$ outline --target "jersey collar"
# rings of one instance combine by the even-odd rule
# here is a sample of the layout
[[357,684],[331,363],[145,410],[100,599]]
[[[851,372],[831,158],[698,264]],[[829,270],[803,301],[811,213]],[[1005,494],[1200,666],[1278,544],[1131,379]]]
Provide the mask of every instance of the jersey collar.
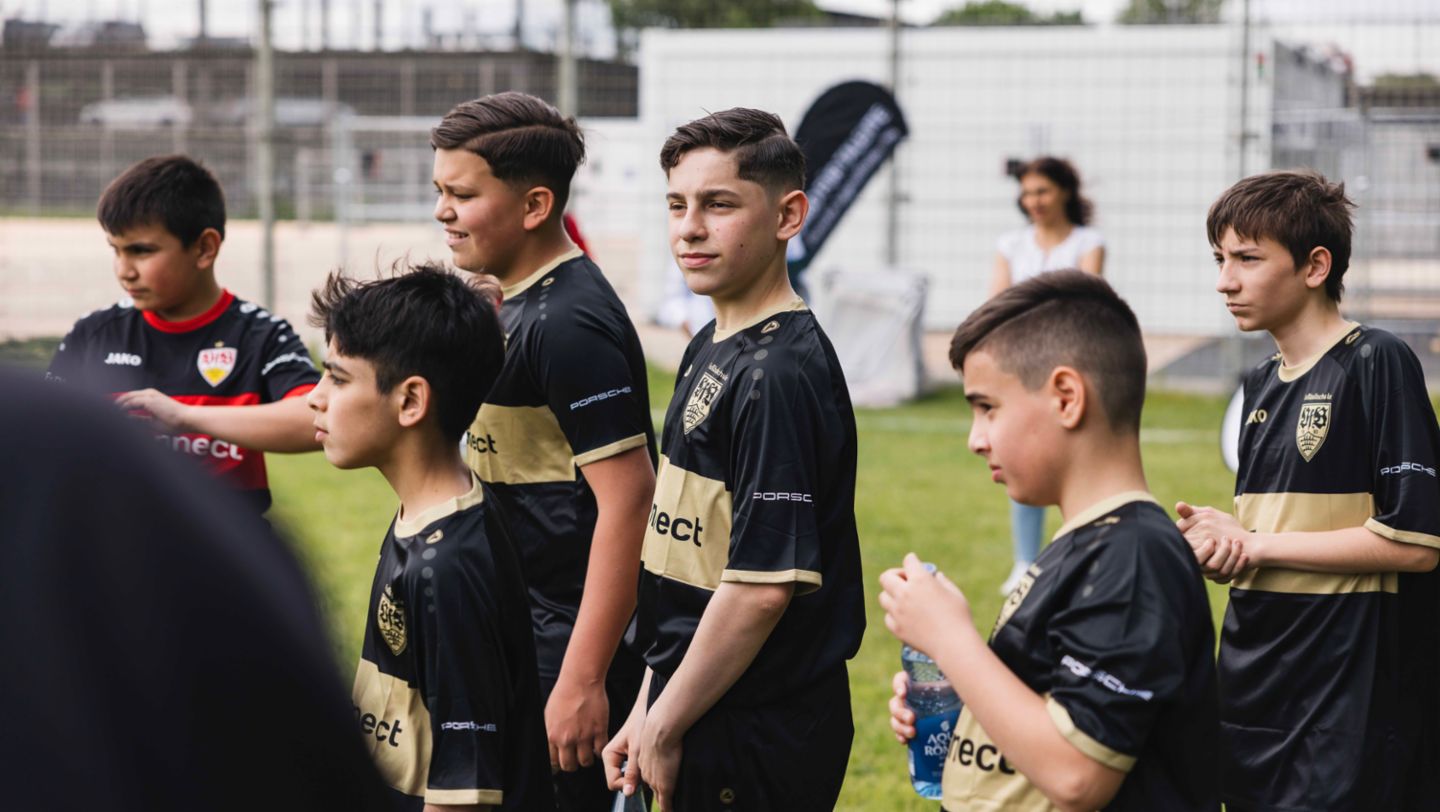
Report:
[[152,327],[162,332],[173,334],[186,333],[200,328],[210,324],[217,320],[233,302],[235,298],[234,294],[226,290],[222,290],[222,295],[216,304],[203,313],[190,319],[182,321],[167,321],[151,311],[141,311],[145,321]]
[[403,518],[397,513],[394,525],[394,533],[397,538],[406,538],[418,535],[428,526],[442,519],[483,502],[483,491],[480,480],[471,472],[472,489],[465,494],[451,498],[431,507],[417,515]]
[[1325,347],[1316,353],[1312,357],[1293,367],[1285,365],[1283,359],[1277,370],[1277,376],[1280,381],[1288,383],[1296,380],[1308,372],[1332,349],[1352,332],[1360,327],[1359,323],[1346,321],[1343,327]]
[[509,299],[519,295],[531,287],[565,262],[584,256],[584,252],[577,247],[570,250],[555,258],[530,275],[513,285],[502,288],[503,299]]
[[1086,524],[1096,520],[1117,509],[1132,502],[1149,502],[1159,505],[1158,501],[1147,491],[1126,491],[1101,500],[1082,511],[1066,522],[1052,538],[1052,542],[1076,530]]
[[757,324],[766,319],[785,312],[805,311],[809,309],[803,299],[797,297],[789,302],[762,312],[740,325],[723,329],[719,328],[717,323],[712,342],[718,343],[732,337],[740,332]]

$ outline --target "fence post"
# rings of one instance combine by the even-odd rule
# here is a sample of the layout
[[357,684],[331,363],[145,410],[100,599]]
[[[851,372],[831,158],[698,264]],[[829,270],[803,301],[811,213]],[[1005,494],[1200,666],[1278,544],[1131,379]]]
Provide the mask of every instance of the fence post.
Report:
[[40,61],[31,59],[26,66],[26,91],[28,102],[25,119],[27,196],[29,207],[33,215],[40,215],[42,206],[41,110]]

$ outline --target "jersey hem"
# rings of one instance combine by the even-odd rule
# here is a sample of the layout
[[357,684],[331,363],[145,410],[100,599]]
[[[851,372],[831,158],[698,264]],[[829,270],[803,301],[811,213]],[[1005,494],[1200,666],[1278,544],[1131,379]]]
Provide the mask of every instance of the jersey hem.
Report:
[[763,584],[773,584],[796,583],[796,594],[806,594],[814,591],[822,585],[821,573],[797,568],[787,570],[769,571],[736,570],[727,568],[721,572],[721,582]]
[[1067,709],[1051,696],[1046,701],[1046,710],[1062,737],[1088,757],[1105,766],[1124,772],[1131,772],[1138,758],[1118,752],[1094,739],[1076,726]]
[[642,433],[596,448],[573,457],[574,465],[582,468],[587,465],[615,456],[638,447],[644,446],[647,441],[646,435]]
[[1414,531],[1401,530],[1389,527],[1372,517],[1365,522],[1364,527],[1375,534],[1392,541],[1423,546],[1435,549],[1440,549],[1440,536]]
[[453,805],[472,804],[482,804],[496,806],[503,804],[503,791],[494,789],[440,789],[426,788],[424,799],[427,804]]

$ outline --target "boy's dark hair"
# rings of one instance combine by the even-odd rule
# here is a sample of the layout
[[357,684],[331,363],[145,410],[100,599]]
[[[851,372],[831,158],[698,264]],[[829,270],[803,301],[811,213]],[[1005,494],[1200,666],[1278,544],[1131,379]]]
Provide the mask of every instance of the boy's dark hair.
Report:
[[552,217],[558,220],[566,205],[573,176],[585,157],[584,139],[575,118],[562,116],[556,108],[535,96],[515,91],[506,91],[462,103],[451,109],[431,132],[430,143],[433,149],[463,149],[478,155],[486,161],[495,177],[520,190],[543,186],[551,190],[556,200]]
[[734,108],[707,115],[679,127],[665,142],[660,153],[660,164],[667,176],[688,151],[709,147],[735,155],[738,177],[761,184],[771,191],[803,190],[805,179],[805,158],[799,146],[787,133],[781,120],[772,113],[750,108]]
[[1297,271],[1308,263],[1311,251],[1318,246],[1328,249],[1333,259],[1324,289],[1331,300],[1340,302],[1344,289],[1343,280],[1351,254],[1354,202],[1346,196],[1343,183],[1334,184],[1313,170],[1269,172],[1248,177],[1228,188],[1209,209],[1206,225],[1209,242],[1217,248],[1227,228],[1232,228],[1241,239],[1273,239],[1289,251]]
[[[1060,189],[1068,194],[1065,206],[1065,214],[1071,224],[1083,226],[1088,225],[1093,215],[1093,203],[1081,193],[1081,182],[1077,171],[1071,163],[1063,159],[1051,156],[1042,156],[1019,166],[1013,173],[1017,181],[1022,180],[1026,174],[1038,174],[1047,178]],[[1028,219],[1029,215],[1025,209],[1022,201],[1017,198],[1017,204],[1022,212]]]
[[424,377],[432,389],[438,423],[447,440],[457,441],[470,425],[504,362],[504,342],[494,302],[443,267],[426,263],[404,269],[398,262],[388,278],[361,282],[333,271],[312,295],[310,324],[324,329],[327,343],[333,339],[339,353],[368,361],[375,367],[377,388],[384,394],[410,375]]
[[97,218],[107,234],[118,235],[135,227],[157,224],[163,226],[188,249],[206,229],[213,228],[224,238],[226,218],[224,196],[217,179],[202,165],[183,155],[168,155],[145,159],[127,169],[109,184],[100,197],[97,209]]
[[957,329],[950,348],[950,362],[958,372],[970,353],[981,349],[993,355],[1000,367],[1019,378],[1026,388],[1033,391],[1044,385],[1055,366],[1069,366],[1082,373],[1098,398],[1113,430],[1138,430],[1145,394],[1147,361],[1139,324],[1131,308],[1102,278],[1075,269],[1040,274],[1001,292],[970,314]]

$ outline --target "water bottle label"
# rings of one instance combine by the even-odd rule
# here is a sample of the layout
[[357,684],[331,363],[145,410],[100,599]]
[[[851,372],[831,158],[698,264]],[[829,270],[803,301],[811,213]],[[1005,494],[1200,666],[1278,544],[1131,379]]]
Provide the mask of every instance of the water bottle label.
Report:
[[916,736],[910,741],[910,771],[912,782],[922,782],[939,783],[953,730],[959,713],[958,709],[921,718],[916,721]]

